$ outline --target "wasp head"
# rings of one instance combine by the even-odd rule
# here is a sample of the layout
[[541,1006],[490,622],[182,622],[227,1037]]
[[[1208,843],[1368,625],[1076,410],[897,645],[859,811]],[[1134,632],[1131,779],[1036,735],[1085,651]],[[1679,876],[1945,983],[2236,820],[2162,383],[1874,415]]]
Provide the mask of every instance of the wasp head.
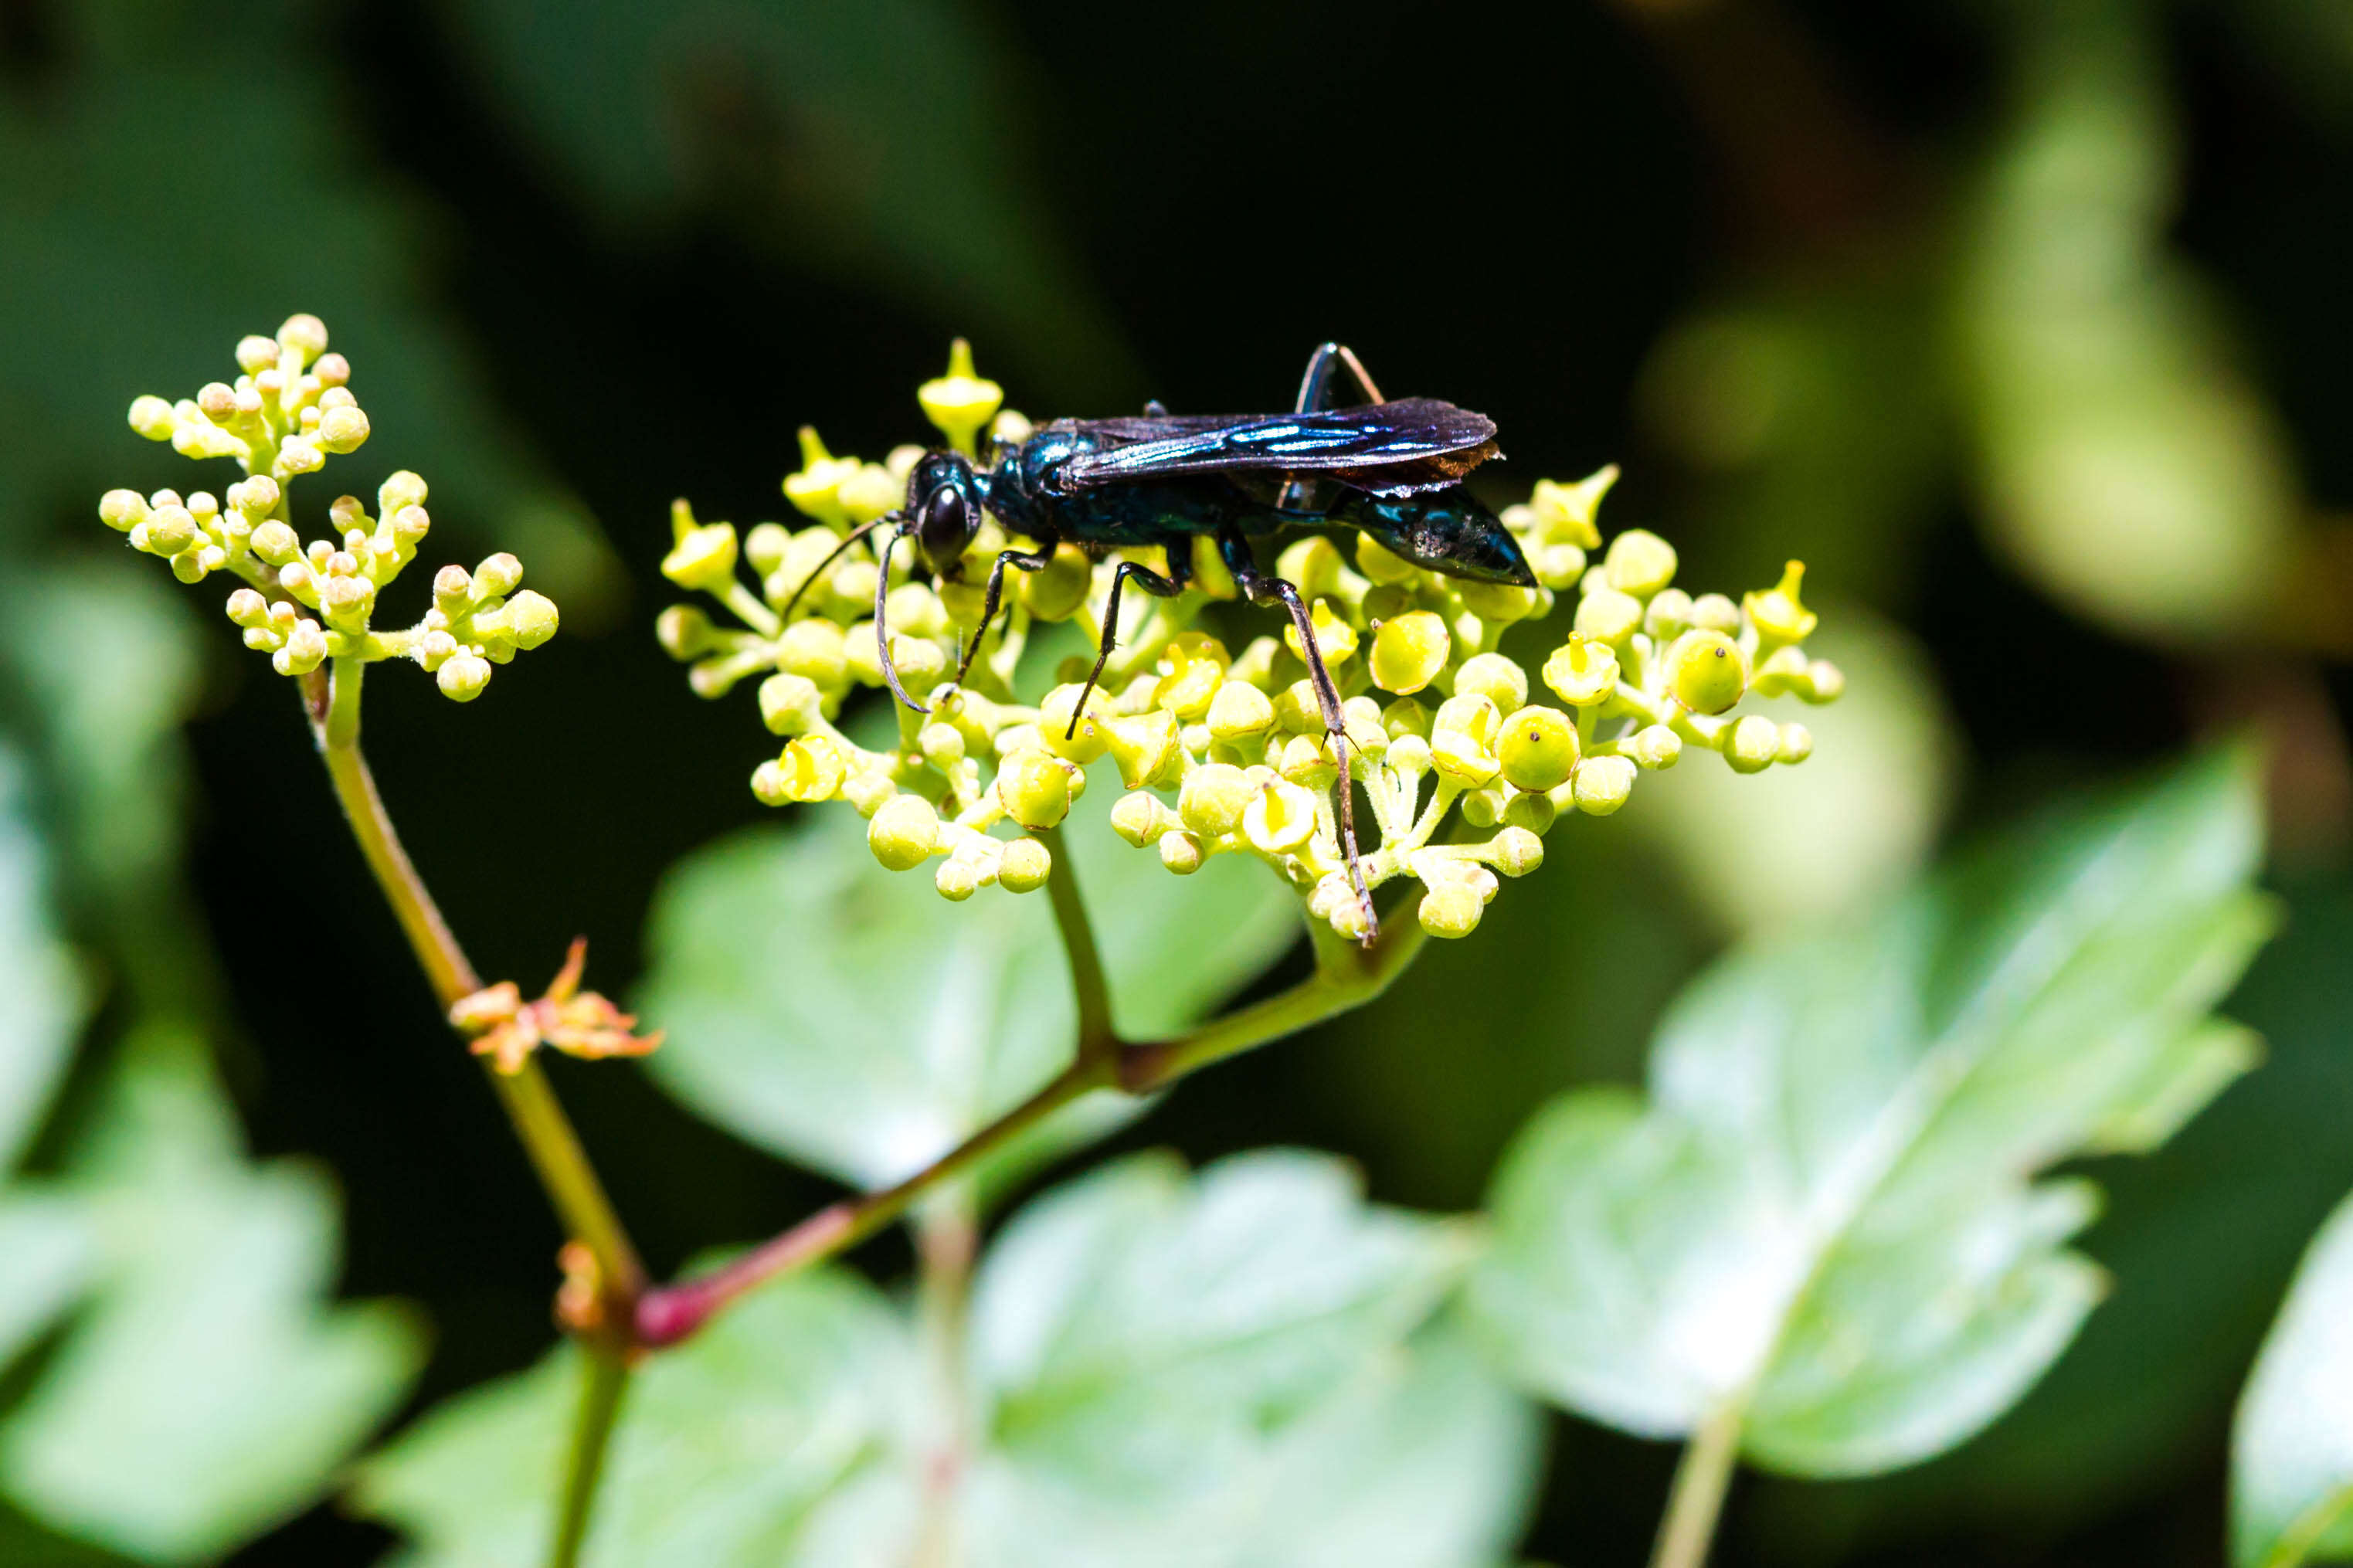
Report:
[[953,582],[957,577],[961,558],[984,522],[984,481],[968,458],[954,451],[933,451],[921,458],[910,474],[906,510],[918,546],[927,566],[938,575]]

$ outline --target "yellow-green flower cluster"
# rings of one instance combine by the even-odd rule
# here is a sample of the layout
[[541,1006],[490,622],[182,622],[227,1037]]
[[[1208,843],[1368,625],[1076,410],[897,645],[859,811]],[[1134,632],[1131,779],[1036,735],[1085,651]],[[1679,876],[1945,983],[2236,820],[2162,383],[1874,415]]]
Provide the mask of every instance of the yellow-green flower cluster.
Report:
[[374,516],[357,497],[343,495],[329,507],[330,536],[303,542],[291,523],[288,495],[292,479],[321,469],[328,456],[353,453],[368,438],[370,423],[349,386],[351,369],[343,355],[326,353],[327,331],[315,316],[296,315],[273,337],[248,336],[237,347],[241,373],[235,384],[214,383],[177,405],[150,395],[133,401],[129,420],[135,431],[195,458],[232,458],[248,476],[217,498],[209,492],[110,490],[100,501],[100,517],[139,551],[166,559],[180,581],[194,584],[221,570],[242,579],[226,608],[250,647],[268,652],[280,675],[306,675],[329,658],[410,658],[425,667],[452,700],[469,701],[487,685],[492,668],[547,641],[559,626],[556,606],[538,593],[519,589],[522,568],[512,554],[493,554],[472,570],[445,566],[433,581],[433,607],[411,628],[372,630],[379,593],[409,564],[430,527],[425,480],[410,471],[395,472],[379,487]]
[[[1015,700],[1014,674],[1036,625],[1075,618],[1093,639],[1119,554],[1097,560],[1065,543],[1047,571],[1007,579],[1008,612],[989,631],[963,689],[948,681],[977,616],[989,562],[1010,542],[991,521],[964,560],[961,584],[896,581],[885,601],[894,665],[930,713],[899,709],[895,744],[880,752],[856,744],[834,722],[853,692],[882,685],[872,621],[878,563],[861,542],[827,562],[849,531],[900,504],[918,447],[902,446],[881,465],[832,456],[805,429],[801,468],[783,486],[804,525],[702,523],[679,501],[666,575],[722,602],[740,626],[681,604],[660,616],[659,638],[708,698],[757,674],[762,718],[786,745],[754,772],[753,791],[768,805],[847,800],[867,817],[872,852],[894,871],[931,864],[941,894],[960,900],[990,882],[1021,892],[1043,884],[1050,857],[1029,832],[1055,826],[1087,786],[1089,766],[1108,758],[1125,793],[1111,813],[1114,830],[1182,876],[1218,854],[1248,853],[1273,867],[1336,931],[1361,934],[1333,805],[1338,769],[1292,627],[1232,647],[1198,623],[1211,605],[1238,595],[1213,552],[1194,549],[1195,587],[1175,600],[1125,599],[1117,647],[1083,712],[1074,712],[1089,658],[1066,658],[1035,706]],[[1804,726],[1735,710],[1748,696],[1832,700],[1843,678],[1802,648],[1816,618],[1800,602],[1799,563],[1773,588],[1734,600],[1676,588],[1677,556],[1664,539],[1637,529],[1603,544],[1594,517],[1616,469],[1571,484],[1540,481],[1529,501],[1502,513],[1540,579],[1536,589],[1462,581],[1417,567],[1365,536],[1309,535],[1282,550],[1276,565],[1311,604],[1316,643],[1342,692],[1363,877],[1373,889],[1402,877],[1422,884],[1417,917],[1433,935],[1467,935],[1501,883],[1540,864],[1543,837],[1565,813],[1607,816],[1624,805],[1641,771],[1674,766],[1687,747],[1715,752],[1741,773],[1805,760],[1812,742]],[[1029,431],[959,346],[949,375],[923,388],[923,411],[959,447],[986,428],[1012,442]],[[1559,595],[1574,595],[1573,630],[1532,665],[1499,651],[1513,625],[1546,617]],[[1245,607],[1222,623],[1245,626],[1266,611]]]

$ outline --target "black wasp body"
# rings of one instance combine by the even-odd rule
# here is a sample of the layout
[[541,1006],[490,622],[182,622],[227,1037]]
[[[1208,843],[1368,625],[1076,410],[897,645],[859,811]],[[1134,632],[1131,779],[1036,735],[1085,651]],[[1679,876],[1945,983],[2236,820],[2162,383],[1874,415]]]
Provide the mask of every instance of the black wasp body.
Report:
[[[883,613],[892,551],[912,535],[927,568],[947,581],[959,577],[965,554],[988,514],[1037,548],[1002,552],[989,572],[980,624],[971,630],[956,679],[961,682],[1000,604],[1005,570],[1040,571],[1064,541],[1095,551],[1165,546],[1166,574],[1124,559],[1114,570],[1099,637],[1099,658],[1073,710],[1072,731],[1114,645],[1122,590],[1129,581],[1155,596],[1176,596],[1190,580],[1193,539],[1209,537],[1240,591],[1254,604],[1281,604],[1293,622],[1342,781],[1338,795],[1343,849],[1370,939],[1377,926],[1357,859],[1339,696],[1314,641],[1309,612],[1294,585],[1258,566],[1250,541],[1283,530],[1306,526],[1361,531],[1403,559],[1451,576],[1534,587],[1536,582],[1518,545],[1496,516],[1461,488],[1462,477],[1498,452],[1488,418],[1434,399],[1383,400],[1352,352],[1327,342],[1312,356],[1293,413],[1231,416],[1170,416],[1154,405],[1142,417],[1053,421],[1018,444],[998,442],[987,468],[956,451],[929,451],[911,470],[906,505],[850,536],[881,527],[875,626],[883,672],[897,699],[920,710],[892,668]],[[1327,406],[1336,372],[1348,370],[1368,400],[1357,406]]]

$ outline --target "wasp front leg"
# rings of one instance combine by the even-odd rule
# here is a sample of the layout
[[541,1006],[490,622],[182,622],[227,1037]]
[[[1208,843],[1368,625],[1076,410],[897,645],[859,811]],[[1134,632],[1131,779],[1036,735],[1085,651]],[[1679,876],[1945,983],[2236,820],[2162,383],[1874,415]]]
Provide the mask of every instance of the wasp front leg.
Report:
[[1053,557],[1051,546],[1032,552],[1008,549],[996,558],[986,584],[982,615],[970,640],[962,654],[955,676],[955,684],[961,688],[1000,605],[1006,568],[1010,565],[1033,574],[1050,565]]
[[1354,782],[1339,695],[1314,636],[1312,616],[1297,587],[1286,579],[1260,570],[1246,541],[1240,532],[1228,529],[1218,535],[1219,552],[1240,591],[1253,604],[1279,603],[1291,616],[1337,768],[1337,814],[1344,858],[1364,921],[1363,944],[1369,947],[1378,933],[1377,918],[1362,870],[1353,819]]
[[1190,552],[1172,544],[1166,552],[1170,570],[1166,576],[1132,561],[1122,561],[1115,568],[1099,635],[1099,655],[1073,707],[1067,738],[1075,734],[1076,724],[1115,647],[1122,587],[1132,577],[1142,590],[1159,598],[1173,598],[1181,594],[1190,579]]

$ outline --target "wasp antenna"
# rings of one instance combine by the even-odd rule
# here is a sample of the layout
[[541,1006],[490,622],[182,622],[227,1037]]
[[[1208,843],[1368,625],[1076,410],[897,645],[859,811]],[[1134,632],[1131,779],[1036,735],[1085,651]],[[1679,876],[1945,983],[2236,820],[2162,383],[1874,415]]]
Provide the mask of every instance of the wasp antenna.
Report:
[[807,591],[846,550],[882,524],[904,519],[903,510],[894,510],[857,527],[840,541],[817,566],[802,580],[780,611],[780,618],[788,622],[794,609]]
[[912,531],[912,525],[903,523],[890,532],[878,553],[878,574],[875,595],[874,616],[879,662],[888,686],[899,701],[913,711],[928,714],[930,708],[909,696],[901,682],[891,656],[886,617],[886,602],[889,590],[889,569],[897,543]]

